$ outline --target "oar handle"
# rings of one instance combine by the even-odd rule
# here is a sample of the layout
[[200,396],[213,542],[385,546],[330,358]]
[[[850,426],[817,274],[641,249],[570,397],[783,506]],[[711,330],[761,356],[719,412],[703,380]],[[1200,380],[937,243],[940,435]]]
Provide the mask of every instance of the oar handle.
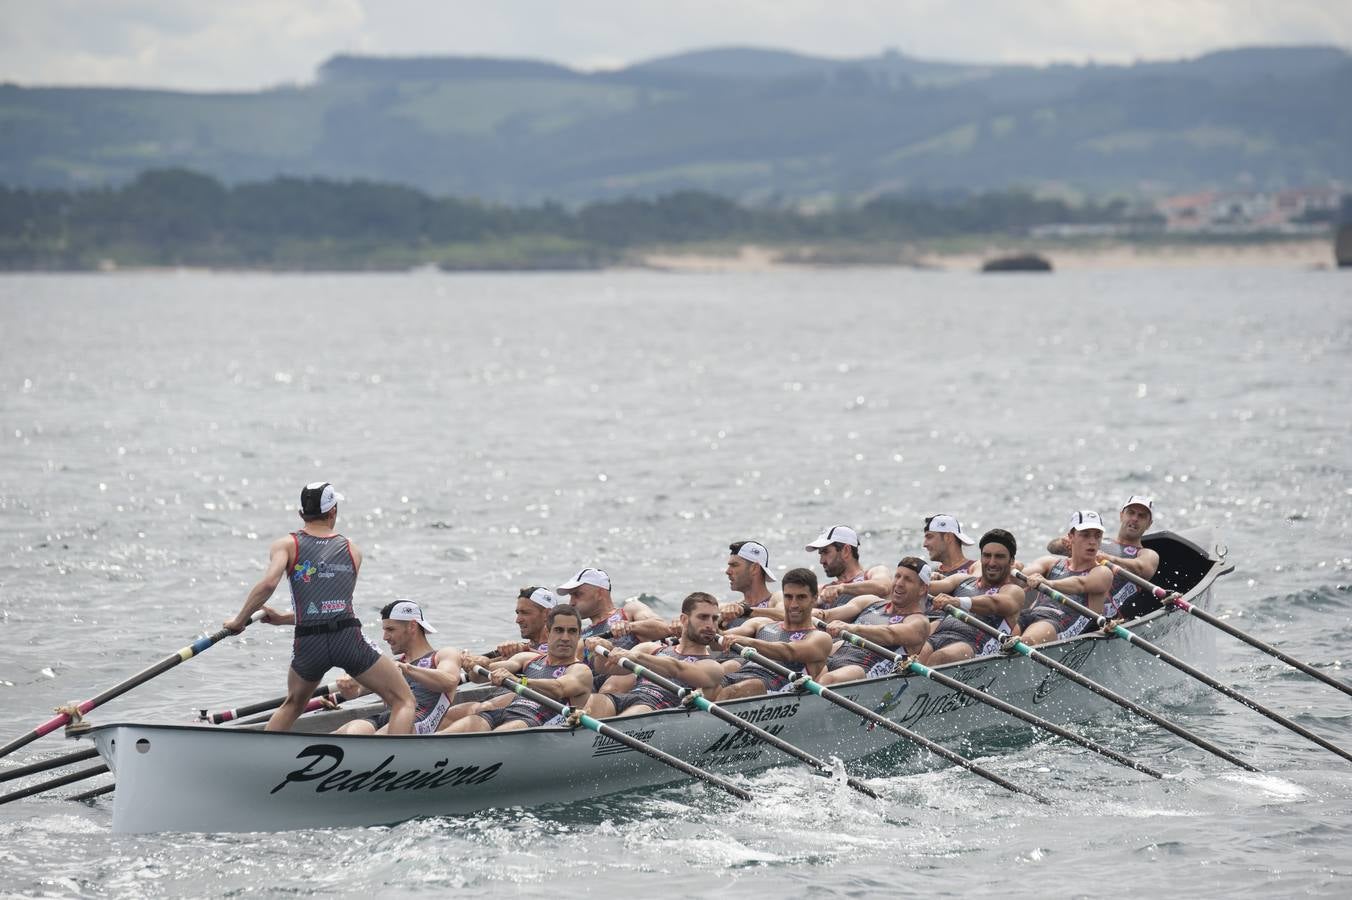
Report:
[[[751,794],[714,774],[701,769],[629,735],[600,722],[583,712],[576,710],[578,719],[583,726],[700,780],[717,787],[742,800],[752,800]],[[575,712],[570,706],[534,690],[519,682],[509,682],[505,685],[520,696],[540,704],[565,717],[572,716]],[[475,673],[485,676],[490,673],[483,666],[475,666]]]
[[1051,801],[1028,789],[1019,786],[927,738],[821,685],[805,673],[795,672],[782,664],[752,649],[733,641],[730,649],[789,680],[804,689],[855,713],[865,719],[908,739],[941,757],[974,773],[1012,792],[1027,795],[1046,805]]
[[[236,633],[228,629],[223,628],[214,633],[201,638],[142,671],[95,696],[76,705],[75,709],[82,715],[146,682],[209,648],[224,638]],[[21,737],[17,738],[0,748],[0,758],[72,721],[71,715],[65,711],[61,713]],[[250,618],[250,622],[257,622],[265,614],[259,609]]]
[[[278,708],[287,698],[286,694],[277,697],[232,709],[209,713],[205,710],[201,710],[201,720],[216,724],[221,724],[239,719],[243,717]],[[312,698],[319,698],[336,695],[340,692],[336,681],[326,685],[319,686],[312,694]]]
[[88,749],[61,755],[53,758],[0,771],[0,783],[92,758],[98,755],[98,751],[92,747]]

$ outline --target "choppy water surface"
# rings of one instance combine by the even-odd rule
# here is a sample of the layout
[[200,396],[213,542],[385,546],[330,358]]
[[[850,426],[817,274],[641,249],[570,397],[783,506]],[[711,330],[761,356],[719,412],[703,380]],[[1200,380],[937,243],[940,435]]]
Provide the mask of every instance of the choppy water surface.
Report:
[[[1218,585],[1218,609],[1304,658],[1344,674],[1352,664],[1352,455],[1350,444],[1352,277],[1334,272],[1271,269],[1061,273],[1033,278],[883,271],[696,276],[649,274],[317,277],[185,274],[0,278],[0,738],[5,740],[169,653],[234,612],[262,568],[268,541],[293,527],[298,487],[321,478],[346,492],[340,527],[366,550],[358,601],[365,618],[394,596],[417,597],[449,642],[477,648],[508,636],[516,586],[557,583],[583,564],[608,568],[620,596],[648,595],[669,613],[691,589],[727,594],[721,571],[730,539],[764,540],[777,568],[814,562],[800,548],[823,526],[845,521],[864,531],[866,564],[919,550],[923,515],[954,511],[970,531],[1007,526],[1027,548],[1044,543],[1079,506],[1112,512],[1128,493],[1154,494],[1161,528],[1215,525],[1237,570]],[[1125,718],[1104,719],[1085,730],[1174,774],[1160,784],[1053,742],[1017,745],[984,760],[1002,774],[1029,780],[1057,802],[1039,809],[949,768],[874,778],[881,804],[787,767],[745,779],[761,798],[743,806],[699,788],[378,828],[254,836],[112,836],[107,798],[87,807],[50,795],[0,807],[0,891],[85,896],[435,893],[458,889],[635,895],[732,890],[754,897],[881,894],[1258,896],[1345,893],[1352,873],[1352,767],[1230,702],[1188,690],[1158,698],[1179,721],[1261,764],[1264,775],[1241,775]],[[290,649],[287,631],[257,627],[93,713],[95,721],[140,717],[165,721],[280,693]],[[1221,636],[1215,670],[1225,679],[1343,746],[1352,746],[1352,700]],[[69,749],[51,736],[3,764]]]

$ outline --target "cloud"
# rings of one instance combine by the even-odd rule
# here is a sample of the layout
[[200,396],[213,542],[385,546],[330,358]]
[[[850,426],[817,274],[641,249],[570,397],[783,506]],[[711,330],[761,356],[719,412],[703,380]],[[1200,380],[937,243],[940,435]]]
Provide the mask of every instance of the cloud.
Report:
[[927,58],[998,62],[1116,62],[1189,56],[1228,46],[1283,43],[1331,43],[1352,47],[1352,4],[1309,0],[1142,0],[1128,5],[1093,0],[663,0],[325,0],[204,2],[197,0],[48,0],[40,3],[0,0],[6,27],[0,34],[0,78],[28,84],[122,84],[197,89],[246,89],[311,79],[320,62],[337,52],[395,55],[484,55],[545,59],[577,65],[610,67],[690,49],[737,44],[780,48],[833,57],[872,56],[889,47]]

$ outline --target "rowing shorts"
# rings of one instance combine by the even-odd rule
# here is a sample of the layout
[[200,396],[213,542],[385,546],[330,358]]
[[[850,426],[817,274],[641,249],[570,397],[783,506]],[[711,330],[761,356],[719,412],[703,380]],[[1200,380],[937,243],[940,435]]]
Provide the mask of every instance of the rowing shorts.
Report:
[[781,676],[753,663],[748,663],[738,670],[724,676],[723,682],[725,686],[753,679],[758,680],[765,686],[766,693],[773,693],[783,691],[788,685],[788,679]]
[[1063,607],[1055,607],[1044,605],[1039,605],[1020,613],[1019,625],[1022,632],[1037,622],[1049,622],[1055,627],[1058,639],[1065,639],[1079,634],[1089,625],[1089,619]]
[[530,728],[542,726],[555,717],[554,711],[530,700],[519,698],[502,709],[482,711],[476,714],[487,721],[491,730],[512,721],[524,721]]
[[666,691],[650,689],[640,685],[636,690],[621,694],[608,695],[613,703],[617,715],[629,708],[636,705],[646,705],[655,711],[676,707],[679,702],[675,696]]
[[859,666],[867,672],[877,663],[886,660],[868,651],[849,644],[845,644],[827,659],[827,671],[833,671],[848,666]]
[[335,667],[342,668],[351,677],[359,677],[378,661],[380,654],[367,642],[358,624],[332,632],[297,636],[293,642],[292,669],[307,682],[319,682],[330,669]]

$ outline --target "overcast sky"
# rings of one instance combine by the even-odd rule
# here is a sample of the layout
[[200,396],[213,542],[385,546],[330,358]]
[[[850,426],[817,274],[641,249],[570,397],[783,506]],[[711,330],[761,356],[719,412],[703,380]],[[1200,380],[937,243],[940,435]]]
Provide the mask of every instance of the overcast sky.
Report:
[[318,64],[338,52],[380,55],[480,55],[543,59],[585,68],[612,67],[685,50],[732,45],[772,47],[831,57],[871,56],[889,47],[919,57],[967,61],[1047,63],[1179,58],[1239,45],[1315,43],[1352,47],[1352,0],[847,0],[281,0],[0,0],[0,80],[26,84],[134,85],[185,89],[238,90],[311,81]]

